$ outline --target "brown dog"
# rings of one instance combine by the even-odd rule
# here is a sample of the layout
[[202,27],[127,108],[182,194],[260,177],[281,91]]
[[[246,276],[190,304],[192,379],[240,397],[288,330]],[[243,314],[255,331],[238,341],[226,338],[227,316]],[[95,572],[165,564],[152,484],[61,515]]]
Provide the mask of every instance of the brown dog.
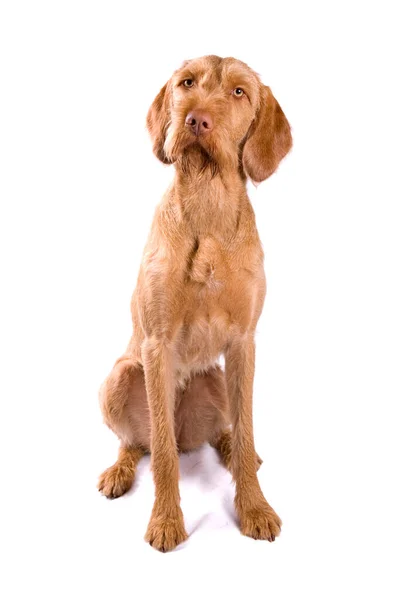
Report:
[[[274,540],[280,531],[281,521],[262,494],[256,472],[261,461],[255,453],[252,418],[252,396],[255,356],[254,331],[262,310],[266,289],[262,250],[251,205],[246,192],[246,178],[260,183],[274,172],[292,145],[290,125],[270,90],[246,64],[234,59],[209,56],[184,63],[157,95],[148,113],[147,123],[156,156],[164,163],[175,163],[175,179],[157,209],[144,254],[132,303],[133,334],[125,354],[119,359],[101,389],[100,400],[105,422],[121,439],[118,461],[100,476],[99,490],[109,498],[119,497],[132,486],[137,464],[144,453],[151,451],[156,497],[146,536],[151,545],[162,551],[171,550],[187,538],[180,506],[178,451],[188,451],[208,442],[218,450],[223,462],[231,471],[236,483],[235,504],[242,533],[257,539]],[[221,354],[225,359],[225,371],[217,364]]]

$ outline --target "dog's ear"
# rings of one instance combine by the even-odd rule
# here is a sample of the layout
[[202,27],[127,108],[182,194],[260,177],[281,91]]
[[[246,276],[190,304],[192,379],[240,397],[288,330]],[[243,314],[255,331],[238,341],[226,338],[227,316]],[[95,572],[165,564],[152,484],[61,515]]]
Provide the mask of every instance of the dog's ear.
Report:
[[292,145],[292,139],[290,126],[280,106],[274,97],[269,87],[262,85],[260,104],[257,115],[251,127],[246,141],[244,145],[242,157],[242,163],[245,173],[250,179],[256,183],[262,182],[275,172],[280,162],[290,150]]
[[170,84],[168,81],[160,91],[154,100],[148,112],[146,122],[149,133],[153,143],[153,152],[161,162],[169,165],[171,161],[165,156],[164,147],[167,129],[170,119]]

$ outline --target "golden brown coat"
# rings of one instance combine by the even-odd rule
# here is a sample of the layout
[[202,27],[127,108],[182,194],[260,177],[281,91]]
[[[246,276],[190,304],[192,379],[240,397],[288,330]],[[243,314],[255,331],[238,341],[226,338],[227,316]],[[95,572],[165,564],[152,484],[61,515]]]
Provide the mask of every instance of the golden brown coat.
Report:
[[[234,59],[209,56],[185,62],[159,92],[148,113],[147,123],[156,156],[165,163],[173,163],[176,171],[175,178],[157,209],[144,254],[132,303],[133,334],[125,354],[118,360],[101,390],[101,405],[105,421],[122,441],[118,462],[100,477],[99,488],[107,497],[118,497],[132,485],[138,460],[146,452],[151,451],[156,496],[146,538],[158,550],[171,550],[187,537],[180,507],[178,450],[187,451],[209,441],[218,450],[224,463],[232,472],[236,485],[235,503],[242,533],[255,538],[273,540],[279,535],[281,522],[262,494],[256,472],[260,462],[254,448],[252,416],[252,393],[255,357],[254,332],[263,306],[266,289],[262,249],[256,226],[254,213],[246,191],[246,178],[261,182],[271,175],[291,147],[290,127],[279,105],[269,89],[247,65]],[[225,371],[217,363],[222,354],[225,359]]]

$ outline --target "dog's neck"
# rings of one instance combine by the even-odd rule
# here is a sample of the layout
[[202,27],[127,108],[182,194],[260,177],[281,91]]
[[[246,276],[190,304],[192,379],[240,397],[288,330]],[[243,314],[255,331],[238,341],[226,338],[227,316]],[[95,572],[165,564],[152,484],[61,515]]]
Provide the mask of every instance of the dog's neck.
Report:
[[214,235],[219,238],[228,237],[236,230],[243,202],[247,200],[246,183],[245,179],[237,167],[223,167],[206,158],[202,152],[192,152],[175,163],[176,172],[172,188],[173,197],[178,204],[182,217],[195,235]]

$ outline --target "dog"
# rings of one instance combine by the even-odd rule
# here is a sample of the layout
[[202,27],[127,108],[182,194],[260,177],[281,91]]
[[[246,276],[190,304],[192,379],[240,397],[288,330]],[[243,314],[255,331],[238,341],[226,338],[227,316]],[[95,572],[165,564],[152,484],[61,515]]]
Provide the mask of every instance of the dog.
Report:
[[[105,423],[116,433],[121,443],[117,462],[100,476],[98,488],[108,498],[118,498],[132,486],[138,461],[150,451],[155,490],[155,499],[145,538],[153,547],[163,552],[171,550],[187,539],[179,495],[179,453],[192,450],[207,442],[217,450],[223,463],[231,472],[236,485],[235,506],[242,534],[253,538],[272,541],[280,534],[281,520],[265,499],[257,479],[257,470],[261,462],[254,448],[252,413],[252,395],[255,361],[254,332],[263,307],[266,290],[262,248],[256,226],[255,216],[246,191],[246,180],[259,184],[273,173],[292,146],[291,128],[272,92],[247,65],[236,59],[208,56],[184,62],[159,92],[148,112],[147,123],[155,154],[162,163],[175,165],[175,178],[157,209],[145,249],[131,305],[133,333],[125,353],[118,359],[100,391],[100,404]],[[218,364],[222,355],[224,359],[224,369]]]

